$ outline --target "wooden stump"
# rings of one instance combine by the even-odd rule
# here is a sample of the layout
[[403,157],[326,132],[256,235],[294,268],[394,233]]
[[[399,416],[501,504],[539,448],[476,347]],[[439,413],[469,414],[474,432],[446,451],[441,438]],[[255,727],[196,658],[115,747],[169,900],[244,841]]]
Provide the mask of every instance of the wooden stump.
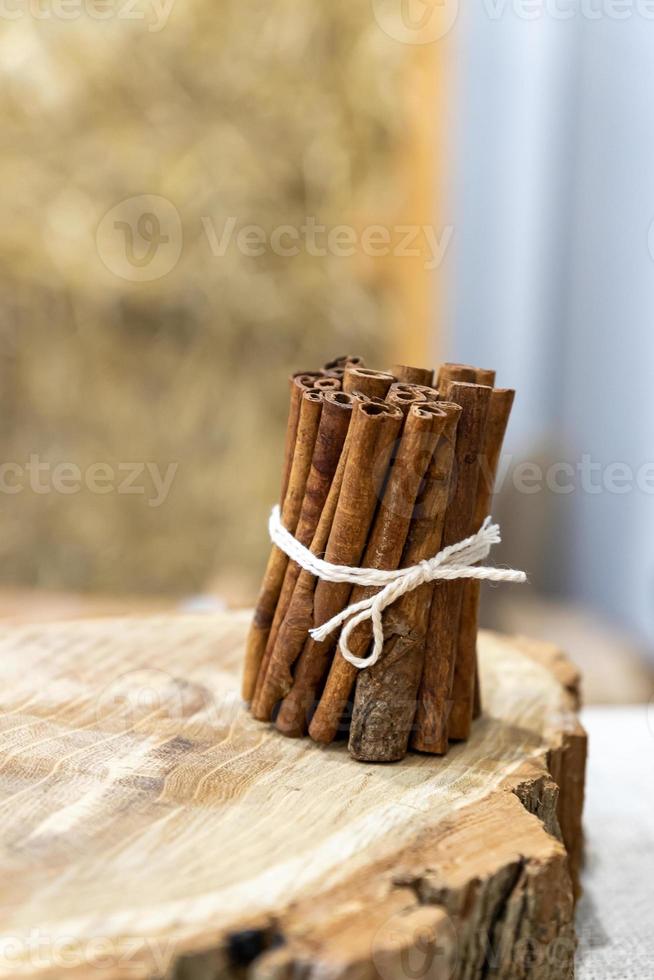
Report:
[[480,652],[486,716],[475,724],[471,741],[454,747],[445,759],[415,755],[394,766],[370,766],[351,760],[343,744],[320,748],[308,740],[292,741],[250,718],[238,699],[239,678],[248,614],[73,622],[8,628],[0,644],[2,777],[0,882],[2,914],[0,977],[208,980],[248,975],[258,978],[316,977],[397,980],[456,978],[563,978],[571,975],[574,950],[573,899],[580,859],[585,737],[577,719],[577,676],[562,654],[542,644],[484,633]]

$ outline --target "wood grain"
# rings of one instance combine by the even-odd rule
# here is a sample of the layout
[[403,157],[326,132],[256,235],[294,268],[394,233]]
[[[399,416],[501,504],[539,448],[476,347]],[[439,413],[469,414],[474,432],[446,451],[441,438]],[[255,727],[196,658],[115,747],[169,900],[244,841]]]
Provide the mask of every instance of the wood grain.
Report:
[[[239,977],[247,965],[254,978],[312,977],[459,978],[487,975],[488,948],[498,958],[493,977],[560,978],[570,976],[573,953],[572,886],[563,834],[575,878],[578,869],[585,738],[577,720],[577,676],[554,647],[481,633],[480,656],[486,715],[474,725],[470,742],[455,746],[445,759],[411,754],[401,765],[368,767],[351,760],[344,745],[318,747],[309,740],[290,741],[248,716],[237,691],[250,612],[212,616],[167,616],[7,627],[0,643],[1,688],[0,977],[51,980]],[[430,972],[419,970],[426,955]]]

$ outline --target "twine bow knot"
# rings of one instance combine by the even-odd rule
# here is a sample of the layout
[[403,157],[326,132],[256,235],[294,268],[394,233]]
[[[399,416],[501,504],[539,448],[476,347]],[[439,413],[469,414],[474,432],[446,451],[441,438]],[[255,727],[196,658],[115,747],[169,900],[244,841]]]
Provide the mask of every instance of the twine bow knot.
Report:
[[[476,564],[487,558],[493,545],[501,542],[499,525],[493,523],[489,515],[478,532],[462,541],[445,548],[432,558],[421,561],[416,565],[391,571],[336,565],[314,555],[282,526],[279,506],[274,506],[269,521],[269,531],[272,542],[303,568],[321,580],[373,587],[379,587],[379,591],[357,603],[352,604],[320,626],[310,630],[310,634],[316,641],[323,641],[345,622],[339,643],[342,656],[359,670],[375,665],[381,655],[384,643],[383,611],[404,595],[425,583],[440,580],[471,579],[501,582],[524,583],[527,579],[525,572],[496,567],[482,566]],[[368,657],[357,658],[351,651],[348,643],[351,632],[366,619],[372,621],[373,647]]]

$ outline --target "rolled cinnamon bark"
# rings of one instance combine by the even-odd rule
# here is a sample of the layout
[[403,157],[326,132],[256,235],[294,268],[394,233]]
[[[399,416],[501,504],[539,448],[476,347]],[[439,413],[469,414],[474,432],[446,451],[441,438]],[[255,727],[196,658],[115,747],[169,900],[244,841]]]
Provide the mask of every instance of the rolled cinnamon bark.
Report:
[[[449,718],[448,733],[450,740],[466,740],[469,736],[474,713],[475,691],[475,679],[477,675],[477,658],[476,654],[480,589],[481,583],[474,580],[465,581],[452,693],[452,706]],[[489,513],[502,446],[515,396],[515,391],[507,389],[494,389],[491,395],[478,483],[475,511],[471,533],[478,531]]]
[[496,371],[491,369],[486,369],[476,368],[476,383],[493,388],[496,381]]
[[[287,489],[281,511],[281,521],[290,533],[295,533],[301,510],[319,424],[324,396],[320,391],[310,390],[302,394],[292,465]],[[250,700],[254,692],[257,678],[265,650],[269,632],[285,574],[288,558],[281,550],[274,546],[271,551],[247,640],[242,692],[244,700]]]
[[399,382],[421,385],[431,387],[433,382],[434,374],[433,370],[405,365],[394,365],[389,371],[396,377]]
[[[445,754],[448,744],[448,719],[463,596],[463,581],[456,580],[449,582],[437,582],[434,588],[425,653],[425,660],[411,745],[415,749],[435,754]],[[475,384],[445,380],[441,390],[444,398],[461,406],[462,413],[457,432],[451,498],[446,512],[442,543],[445,548],[469,536],[473,525],[481,458],[492,388]]]
[[[491,369],[484,369],[468,365],[448,362],[442,365],[439,372],[439,381],[451,380],[474,383],[494,387],[497,373]],[[481,697],[478,678],[475,670],[474,718],[481,714]]]
[[[357,678],[348,749],[353,757],[361,761],[380,762],[398,761],[406,755],[417,706],[417,698],[423,669],[425,645],[434,583],[425,583],[413,592],[407,593],[385,612],[384,626],[386,638],[382,655],[377,664],[360,672]],[[456,432],[461,412],[460,406],[443,402],[437,406],[442,413],[442,430],[429,464],[422,489],[417,501],[402,560],[403,567],[412,566],[437,554],[440,549],[449,494],[456,439]]]
[[355,355],[344,355],[333,359],[325,364],[323,368],[324,372],[329,372],[333,370],[343,369],[347,366],[357,366],[364,367],[364,360],[361,356]]
[[449,362],[445,362],[440,366],[437,377],[436,385],[439,389],[445,381],[459,381],[469,383],[477,383],[477,369],[471,365]]
[[[403,421],[402,413],[396,407],[384,404],[362,403],[354,409],[351,427],[351,437],[342,485],[327,545],[325,557],[328,562],[350,566],[359,566],[370,527],[388,469],[393,449]],[[292,689],[282,703],[277,720],[277,728],[286,735],[296,737],[305,733],[309,714],[315,703],[316,693],[328,666],[334,643],[332,638],[320,642],[308,637],[296,668]],[[337,583],[319,580],[313,596],[313,626],[319,626],[342,610],[349,597],[351,586],[347,583]]]
[[392,374],[372,370],[367,368],[346,366],[343,384],[343,390],[349,393],[361,393],[369,397],[385,398],[391,386],[396,380]]
[[[294,536],[306,547],[311,546],[323,512],[342,455],[355,401],[354,397],[341,391],[325,393],[322,413],[317,435],[301,513]],[[295,653],[288,643],[277,643],[281,626],[287,614],[301,570],[296,562],[290,561],[287,566],[255,691],[253,713],[264,721],[269,718],[276,703],[287,694],[291,684],[290,669],[301,647]]]
[[406,417],[410,408],[413,404],[427,403],[428,397],[424,391],[405,384],[392,384],[386,396],[386,402],[398,406]]
[[[477,659],[475,654],[475,680],[474,685],[475,687],[473,701],[473,719],[479,717],[482,713],[480,684],[479,679],[479,673],[477,669]],[[496,382],[496,372],[493,370],[489,370],[477,368],[475,381],[479,384],[494,387]]]
[[[362,563],[364,567],[386,570],[397,569],[402,558],[418,494],[434,452],[435,446],[445,420],[445,413],[435,406],[418,405],[410,406],[397,452],[373,526]],[[333,659],[325,687],[309,727],[309,734],[315,741],[326,743],[333,741],[339,731],[358,671],[338,650]],[[365,621],[352,632],[349,645],[355,657],[363,657],[367,652],[372,636],[371,624]],[[379,589],[357,586],[352,589],[348,604],[353,604],[371,596]]]
[[[275,642],[275,647],[283,651],[284,663],[290,668],[301,654],[313,621],[313,598],[317,581],[311,573],[303,569],[300,573]],[[324,556],[341,492],[354,427],[351,422],[331,487],[310,547],[311,552],[318,556]],[[263,711],[262,692],[267,673],[260,670],[252,703],[252,714],[261,721],[270,720],[271,714],[270,710]],[[350,396],[355,404],[363,404],[371,401],[361,393]]]
[[469,383],[477,383],[477,369],[471,365],[447,362],[440,366],[437,377],[436,386],[440,390],[445,381],[457,381]]
[[280,495],[280,507],[282,507],[286,493],[292,464],[302,397],[303,391],[311,389],[317,379],[323,377],[323,371],[316,372],[301,372],[293,374],[289,379],[290,400],[282,468],[282,479]]
[[475,383],[491,387],[495,385],[496,373],[494,370],[480,368],[470,365],[448,362],[441,365],[438,375],[438,381],[439,387],[442,382],[449,381],[457,381],[469,383]]
[[315,379],[313,386],[316,390],[325,392],[330,391],[340,391],[342,386],[342,382],[339,378],[332,376],[328,377],[323,377]]

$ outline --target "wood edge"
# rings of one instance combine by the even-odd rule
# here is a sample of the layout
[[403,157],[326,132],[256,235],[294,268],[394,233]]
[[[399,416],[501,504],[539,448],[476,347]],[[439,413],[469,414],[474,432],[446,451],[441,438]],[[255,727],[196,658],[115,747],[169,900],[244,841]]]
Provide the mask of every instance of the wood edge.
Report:
[[[554,980],[572,976],[575,949],[574,910],[578,889],[575,838],[565,841],[576,825],[568,822],[568,810],[579,799],[573,794],[567,799],[565,789],[578,753],[579,743],[564,744],[564,736],[555,747],[544,745],[542,755],[531,759],[504,780],[500,787],[479,803],[461,808],[456,815],[417,835],[413,842],[328,891],[283,909],[277,917],[244,924],[241,931],[215,937],[213,948],[186,952],[166,980],[203,980],[209,965],[217,965],[230,976],[247,966],[248,976],[260,980],[286,980],[294,976],[366,979],[408,976],[401,964],[427,956],[433,960],[429,975],[435,979],[456,976],[457,961],[474,962],[478,970],[488,969],[487,956],[499,954],[512,971],[516,955],[540,958],[542,970],[537,976]],[[511,937],[511,923],[528,905],[535,916],[542,942],[525,933]],[[243,946],[244,938],[261,951],[247,963],[235,962],[229,951]],[[488,863],[480,875],[479,864],[472,864],[467,874],[459,856],[468,851]],[[492,975],[512,977],[500,969]]]
[[546,734],[550,744],[546,759],[546,767],[557,789],[556,811],[560,834],[567,851],[575,901],[582,895],[580,881],[584,858],[583,811],[585,792],[585,777],[588,749],[588,736],[577,715],[582,705],[580,672],[568,655],[555,644],[522,636],[508,637],[503,635],[503,639],[510,642],[521,653],[550,671],[562,687],[564,699],[562,710],[552,718]]
[[571,710],[578,711],[582,706],[581,685],[582,681],[580,672],[567,653],[553,643],[534,639],[521,635],[509,636],[491,631],[484,631],[509,642],[523,654],[535,662],[548,669],[571,699]]
[[[405,963],[430,959],[429,978],[458,976],[457,963],[464,962],[473,976],[488,968],[490,957],[499,955],[506,971],[513,969],[516,957],[536,957],[545,964],[552,957],[552,970],[537,975],[558,980],[568,975],[574,958],[574,902],[565,849],[560,839],[547,828],[553,819],[556,787],[544,768],[535,767],[528,791],[524,773],[517,774],[514,787],[506,785],[475,806],[465,807],[438,827],[424,831],[409,846],[358,873],[334,889],[289,907],[276,918],[243,924],[242,930],[217,937],[207,949],[184,953],[166,975],[167,980],[198,980],[215,975],[235,976],[245,968],[249,977],[270,980],[282,980],[294,976],[362,979],[408,977]],[[513,919],[528,903],[539,940],[530,933],[510,935]],[[472,867],[467,875],[458,856],[467,847],[488,861],[481,873]],[[233,951],[248,945],[253,958],[234,960]],[[500,969],[492,975],[514,976]],[[498,846],[488,846],[497,834]],[[531,806],[525,805],[531,793]]]

